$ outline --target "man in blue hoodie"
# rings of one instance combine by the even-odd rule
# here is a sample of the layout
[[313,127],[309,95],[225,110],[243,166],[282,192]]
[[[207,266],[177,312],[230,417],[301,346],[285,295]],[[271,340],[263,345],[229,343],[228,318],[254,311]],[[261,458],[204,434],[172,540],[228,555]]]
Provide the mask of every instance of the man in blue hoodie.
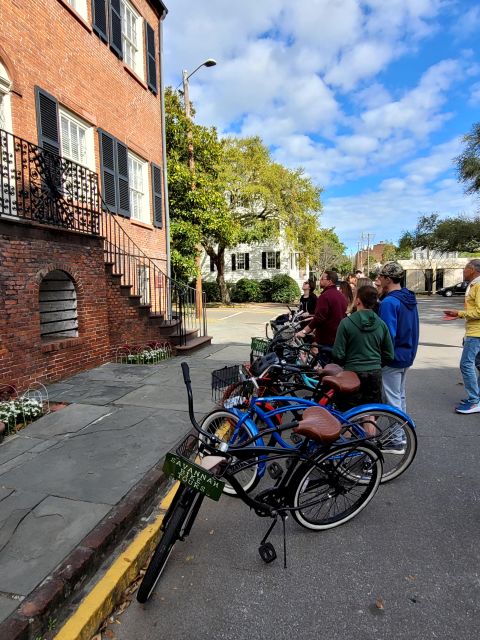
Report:
[[382,368],[382,380],[385,398],[387,403],[406,412],[406,398],[405,387],[407,370],[412,365],[416,355],[419,338],[419,319],[416,298],[414,293],[400,284],[404,274],[404,270],[398,262],[387,262],[380,270],[379,277],[384,297],[381,303],[379,312],[380,318],[387,324],[394,346],[394,359]]

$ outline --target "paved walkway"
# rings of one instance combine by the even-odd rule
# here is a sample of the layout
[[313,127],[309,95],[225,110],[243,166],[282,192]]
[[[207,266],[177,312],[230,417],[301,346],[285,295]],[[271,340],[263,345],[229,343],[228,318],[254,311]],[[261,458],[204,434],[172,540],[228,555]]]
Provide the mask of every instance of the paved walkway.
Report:
[[126,365],[109,363],[48,387],[50,401],[72,403],[65,408],[43,417],[0,445],[0,637],[4,640],[16,636],[13,632],[5,637],[6,618],[13,629],[19,618],[34,615],[39,609],[29,603],[42,583],[46,584],[55,570],[101,522],[105,523],[127,494],[157,466],[167,452],[190,428],[186,406],[186,397],[179,363],[184,360],[190,364],[196,411],[199,415],[211,409],[210,377],[213,370],[248,358],[248,346],[230,345],[212,345],[186,358],[178,358],[156,365]]

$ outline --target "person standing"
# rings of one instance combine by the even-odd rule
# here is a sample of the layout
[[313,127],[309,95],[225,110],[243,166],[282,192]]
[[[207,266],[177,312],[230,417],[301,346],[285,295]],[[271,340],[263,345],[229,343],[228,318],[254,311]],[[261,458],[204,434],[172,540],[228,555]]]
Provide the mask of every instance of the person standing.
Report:
[[466,328],[460,365],[465,391],[469,395],[456,406],[455,411],[462,414],[480,413],[480,395],[479,384],[480,374],[479,370],[480,364],[480,259],[473,259],[466,265],[463,272],[464,280],[469,282],[465,295],[465,309],[460,311],[449,309],[444,311],[446,316],[454,318],[464,318]]
[[382,367],[382,381],[385,398],[387,403],[406,412],[406,375],[408,370],[413,364],[417,351],[419,339],[419,320],[417,304],[415,294],[408,289],[401,286],[401,281],[404,275],[404,271],[400,263],[391,261],[384,264],[378,275],[384,297],[380,306],[379,315],[388,327],[394,346],[394,358],[387,366]]
[[375,310],[378,306],[378,294],[375,287],[366,285],[358,289],[355,301],[357,311],[341,321],[339,325],[332,353],[333,361],[343,366],[346,371],[356,372],[360,380],[361,385],[359,391],[342,398],[342,410],[363,404],[382,402],[382,366],[393,359],[394,355],[392,340],[387,326],[378,316]]
[[303,293],[300,299],[299,306],[299,311],[303,311],[302,317],[306,318],[308,317],[312,317],[316,308],[317,298],[316,294],[314,292],[315,287],[313,283],[309,280],[303,283],[302,287]]
[[322,275],[320,279],[320,285],[322,292],[318,298],[313,319],[305,328],[295,335],[299,337],[305,337],[315,331],[315,341],[320,346],[331,346],[334,344],[338,326],[343,318],[346,316],[347,302],[343,294],[337,289],[338,273],[332,270],[326,270]]

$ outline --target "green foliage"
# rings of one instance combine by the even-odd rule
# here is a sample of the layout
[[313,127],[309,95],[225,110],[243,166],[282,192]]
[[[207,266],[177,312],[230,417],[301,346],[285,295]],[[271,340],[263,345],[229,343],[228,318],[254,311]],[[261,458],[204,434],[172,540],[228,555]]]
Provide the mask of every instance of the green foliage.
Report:
[[258,281],[245,278],[243,278],[237,281],[231,293],[231,298],[233,302],[260,302],[262,299],[262,290]]
[[480,250],[480,215],[472,218],[463,215],[441,220],[438,214],[432,214],[428,216],[420,216],[415,230],[405,232],[400,239],[399,244],[401,249],[426,248],[444,252],[453,251],[476,252]]
[[466,193],[471,194],[480,193],[480,122],[473,125],[469,134],[465,135],[463,141],[466,145],[461,155],[455,159],[460,182],[461,180],[466,186]]
[[206,302],[219,302],[221,299],[221,294],[219,286],[217,282],[203,281],[202,286],[203,291],[206,295]]
[[261,301],[264,302],[271,302],[272,300],[272,281],[269,279],[264,279],[259,282],[261,293]]
[[272,302],[291,303],[297,301],[301,295],[299,287],[294,279],[287,275],[276,275],[271,278],[272,286]]

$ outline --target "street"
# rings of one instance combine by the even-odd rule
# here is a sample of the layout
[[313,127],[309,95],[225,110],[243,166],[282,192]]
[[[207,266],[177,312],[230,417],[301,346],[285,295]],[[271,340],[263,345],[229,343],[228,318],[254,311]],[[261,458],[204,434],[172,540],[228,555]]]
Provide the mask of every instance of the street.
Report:
[[[480,619],[480,591],[478,533],[480,520],[479,419],[476,415],[456,415],[452,408],[464,396],[458,367],[464,323],[442,321],[442,308],[462,308],[463,298],[419,297],[421,321],[420,347],[415,364],[408,376],[408,411],[417,423],[419,445],[416,460],[403,476],[381,487],[369,506],[345,526],[319,533],[305,531],[289,518],[287,525],[288,569],[283,569],[281,526],[277,527],[271,539],[280,557],[270,565],[263,564],[256,550],[270,523],[252,514],[243,503],[224,495],[218,504],[206,499],[188,540],[177,543],[149,604],[142,606],[134,601],[109,629],[118,640],[181,639],[268,640],[272,638],[325,639],[333,640],[466,639],[477,638]],[[264,335],[264,322],[282,312],[280,307],[250,306],[241,309],[209,309],[209,329],[216,342],[244,343],[246,360],[250,335]]]

